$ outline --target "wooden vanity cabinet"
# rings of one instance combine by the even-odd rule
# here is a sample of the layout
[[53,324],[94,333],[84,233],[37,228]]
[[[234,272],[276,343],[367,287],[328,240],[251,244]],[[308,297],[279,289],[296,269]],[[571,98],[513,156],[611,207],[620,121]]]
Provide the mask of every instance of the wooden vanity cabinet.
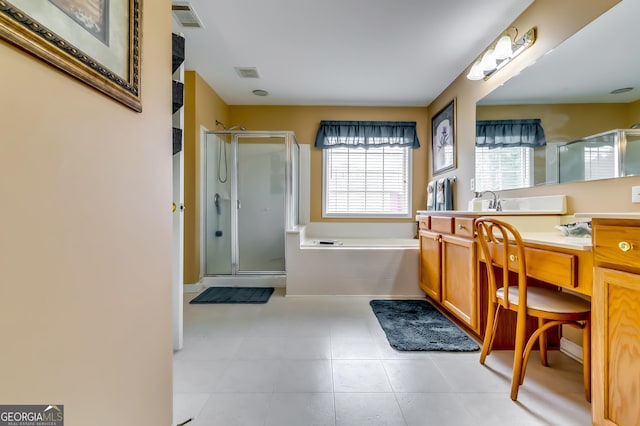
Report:
[[592,220],[594,261],[595,262],[592,304],[592,413],[594,425],[636,426],[640,421],[640,339],[640,220],[594,219]]
[[425,230],[420,230],[419,234],[420,244],[420,286],[425,293],[432,299],[437,302],[441,302],[441,264],[442,254],[440,239],[440,234]]
[[443,234],[442,239],[442,292],[441,303],[453,314],[467,325],[476,333],[480,333],[478,322],[478,300],[476,278],[476,243],[474,239],[464,238]]
[[421,260],[420,275],[420,286],[431,299],[438,303],[467,326],[475,333],[479,334],[478,305],[478,295],[476,281],[476,242],[474,237],[473,218],[441,217],[434,215],[424,222],[420,221],[420,256]]

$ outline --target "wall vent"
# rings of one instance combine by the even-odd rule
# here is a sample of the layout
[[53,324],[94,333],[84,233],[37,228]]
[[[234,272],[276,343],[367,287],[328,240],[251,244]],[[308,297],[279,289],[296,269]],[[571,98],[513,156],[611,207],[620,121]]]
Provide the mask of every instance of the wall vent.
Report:
[[255,78],[255,79],[259,78],[259,76],[257,68],[253,67],[234,67],[235,70],[238,75],[242,78]]
[[172,11],[174,16],[177,20],[183,27],[198,28],[202,28],[203,24],[193,8],[190,3],[186,2],[172,2]]

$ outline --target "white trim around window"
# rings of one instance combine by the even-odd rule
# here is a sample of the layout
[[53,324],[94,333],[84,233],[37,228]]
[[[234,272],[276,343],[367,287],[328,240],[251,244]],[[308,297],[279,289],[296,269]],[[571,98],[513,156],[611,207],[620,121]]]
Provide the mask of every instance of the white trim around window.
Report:
[[329,218],[412,218],[412,187],[411,183],[412,173],[412,152],[411,148],[387,146],[367,149],[357,148],[335,148],[323,150],[323,217]]

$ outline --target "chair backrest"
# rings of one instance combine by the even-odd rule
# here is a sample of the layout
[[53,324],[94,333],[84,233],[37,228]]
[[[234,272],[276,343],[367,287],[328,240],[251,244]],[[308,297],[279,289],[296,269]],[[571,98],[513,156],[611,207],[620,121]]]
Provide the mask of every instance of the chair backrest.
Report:
[[[508,308],[514,298],[509,298],[508,286],[516,284],[509,277],[509,271],[517,275],[517,282],[519,296],[518,305],[526,308],[526,288],[527,282],[525,252],[522,239],[516,228],[510,224],[493,218],[481,217],[476,220],[475,226],[483,256],[485,260],[489,287],[489,297],[491,302],[496,302],[496,291],[500,286],[504,287],[504,299],[505,307]],[[500,281],[496,275],[496,267],[502,271]]]

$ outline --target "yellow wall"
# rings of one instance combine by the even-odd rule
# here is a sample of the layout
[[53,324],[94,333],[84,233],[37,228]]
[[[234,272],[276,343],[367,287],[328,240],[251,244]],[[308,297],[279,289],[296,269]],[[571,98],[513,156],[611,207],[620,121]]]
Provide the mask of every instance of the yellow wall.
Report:
[[567,142],[618,128],[626,128],[631,124],[628,122],[630,103],[607,103],[603,104],[542,104],[520,105],[481,106],[476,109],[477,120],[540,118],[547,141],[560,142]]
[[628,112],[629,112],[628,118],[628,122],[627,127],[628,127],[634,124],[640,123],[640,100],[637,101],[629,104]]
[[185,126],[184,160],[185,164],[185,213],[184,280],[186,284],[198,283],[200,279],[200,252],[201,232],[200,228],[201,190],[200,180],[201,144],[200,137],[202,128],[209,130],[222,130],[221,126],[216,127],[216,119],[230,127],[228,119],[228,107],[218,95],[202,78],[196,71],[185,71],[185,106],[184,110]]
[[[243,125],[249,130],[293,130],[300,144],[314,144],[317,131],[321,120],[406,121],[415,121],[417,125],[418,136],[422,147],[413,151],[413,165],[412,198],[413,210],[426,208],[427,149],[429,125],[427,118],[427,109],[419,107],[364,107],[322,106],[230,106],[230,116],[233,123]],[[312,147],[311,152],[310,179],[310,218],[311,222],[322,221],[362,221],[362,219],[322,219],[322,151]],[[411,219],[394,221],[413,221]]]
[[[600,0],[596,2],[585,2],[581,0],[537,0],[512,24],[518,28],[527,29],[535,26],[538,30],[538,39],[534,45],[487,81],[471,81],[466,79],[467,70],[460,74],[454,81],[429,107],[430,116],[438,111],[455,97],[457,101],[457,168],[443,175],[458,175],[458,183],[455,198],[455,205],[464,206],[473,196],[468,184],[470,179],[474,177],[474,167],[476,102],[539,57],[573,34],[619,1],[617,0]],[[513,197],[559,194],[568,194],[568,212],[638,211],[638,204],[631,204],[630,189],[631,185],[640,185],[640,177],[617,178],[617,179],[542,186],[518,190],[504,191],[502,196]]]
[[0,360],[0,400],[2,404],[64,404],[66,425],[170,425],[172,420],[171,190],[172,186],[171,107],[171,20],[169,0],[143,2],[142,72],[141,76],[143,112],[139,114],[24,52],[0,40],[0,78],[3,83],[0,122],[2,127],[0,165],[0,334],[2,341]]

